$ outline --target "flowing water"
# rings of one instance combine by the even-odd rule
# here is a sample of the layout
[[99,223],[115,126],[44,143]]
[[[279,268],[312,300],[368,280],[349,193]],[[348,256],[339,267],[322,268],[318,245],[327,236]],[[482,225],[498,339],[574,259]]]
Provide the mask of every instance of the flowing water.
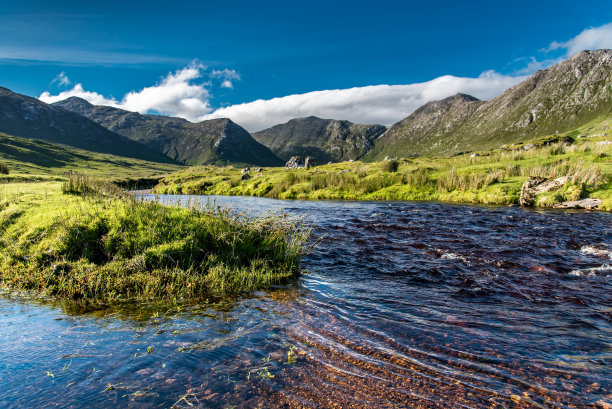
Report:
[[[319,243],[302,263],[307,273],[296,284],[234,300],[202,302],[194,305],[158,304],[109,308],[92,312],[73,311],[71,307],[11,294],[0,296],[0,408],[75,407],[182,408],[271,407],[396,408],[610,407],[612,401],[612,215],[591,212],[527,211],[523,209],[406,202],[320,202],[218,197],[216,202],[255,215],[282,212],[301,217],[316,226],[313,239]],[[206,203],[207,197],[160,196],[167,203]]]

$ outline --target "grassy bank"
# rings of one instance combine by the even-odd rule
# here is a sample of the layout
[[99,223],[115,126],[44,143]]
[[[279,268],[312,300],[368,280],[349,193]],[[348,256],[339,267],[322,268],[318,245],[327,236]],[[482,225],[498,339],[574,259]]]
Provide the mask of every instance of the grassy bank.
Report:
[[308,231],[301,225],[279,218],[251,220],[218,208],[200,210],[164,206],[156,203],[140,202],[117,196],[115,188],[85,179],[62,184],[57,182],[0,185],[0,284],[5,287],[37,291],[46,295],[76,299],[107,299],[195,298],[237,293],[265,288],[288,281],[296,276]]
[[180,171],[165,178],[154,189],[155,193],[188,194],[250,195],[287,199],[407,200],[432,200],[471,203],[496,204],[518,204],[522,184],[532,176],[551,178],[569,176],[570,182],[558,191],[538,197],[536,205],[546,207],[562,201],[591,197],[602,199],[601,209],[612,210],[612,144],[603,136],[576,138],[578,131],[571,134],[540,139],[530,144],[519,144],[485,152],[470,153],[453,157],[402,159],[375,163],[347,162],[325,165],[314,168],[287,171],[283,168],[267,168],[260,172],[251,172],[251,179],[241,180],[240,168],[195,167]]

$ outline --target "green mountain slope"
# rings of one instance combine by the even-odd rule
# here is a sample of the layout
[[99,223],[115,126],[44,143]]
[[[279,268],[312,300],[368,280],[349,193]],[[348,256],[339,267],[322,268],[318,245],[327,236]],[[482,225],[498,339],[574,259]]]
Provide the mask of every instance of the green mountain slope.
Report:
[[285,161],[294,155],[305,156],[313,156],[321,163],[344,161],[361,157],[365,153],[374,146],[373,141],[387,129],[381,125],[367,125],[355,124],[348,121],[331,120],[310,116],[311,117],[293,119],[288,122],[254,133],[253,137],[259,142],[271,149],[275,154]]
[[113,154],[138,159],[166,163],[175,163],[171,159],[109,130],[86,118],[57,106],[52,106],[30,97],[13,92],[5,88],[0,87],[0,132],[27,138],[33,138],[74,147],[100,153]]
[[228,119],[216,119],[193,123],[181,118],[141,114],[107,106],[95,106],[80,98],[72,97],[53,105],[84,116],[110,130],[147,146],[179,162],[192,165],[209,164],[224,164],[228,162],[264,166],[277,166],[283,163],[270,150],[253,139],[246,130]]
[[96,177],[113,178],[122,178],[126,177],[135,178],[146,177],[180,170],[183,166],[174,164],[154,162],[89,151],[35,139],[16,137],[0,133],[0,163],[5,163],[11,171],[10,177],[20,179],[15,175],[64,175],[71,171]]
[[576,128],[597,118],[609,117],[612,113],[612,50],[591,51],[583,51],[560,63],[545,70],[537,72],[519,84],[509,89],[498,97],[488,101],[478,101],[474,98],[461,94],[439,101],[428,103],[400,122],[392,126],[376,140],[374,148],[364,156],[364,160],[378,160],[388,156],[450,155],[466,151],[492,149],[503,144],[518,142],[549,134],[562,133]]

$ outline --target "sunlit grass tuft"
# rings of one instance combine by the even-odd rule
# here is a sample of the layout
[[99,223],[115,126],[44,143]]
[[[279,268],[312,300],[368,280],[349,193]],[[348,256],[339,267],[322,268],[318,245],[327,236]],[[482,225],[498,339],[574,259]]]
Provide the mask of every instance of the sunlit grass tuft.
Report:
[[76,299],[109,299],[196,298],[214,294],[233,294],[261,289],[290,281],[299,274],[299,264],[310,230],[300,222],[280,216],[257,219],[235,214],[225,209],[210,207],[205,209],[170,207],[155,203],[99,195],[108,191],[96,192],[103,182],[75,180],[71,188],[87,196],[62,194],[60,183],[5,185],[0,190],[0,283],[7,287],[36,291],[48,295]]

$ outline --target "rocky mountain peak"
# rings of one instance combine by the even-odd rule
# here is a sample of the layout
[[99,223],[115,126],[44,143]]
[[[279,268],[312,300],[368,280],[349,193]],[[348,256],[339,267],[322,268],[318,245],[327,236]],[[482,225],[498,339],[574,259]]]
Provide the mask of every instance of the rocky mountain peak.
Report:
[[595,119],[612,115],[612,50],[581,51],[568,59],[546,69],[538,71],[520,83],[510,88],[499,96],[489,101],[477,101],[472,97],[459,95],[428,103],[403,120],[394,125],[377,140],[377,146],[367,155],[366,159],[383,158],[387,155],[403,156],[450,154],[477,149],[491,149],[507,143],[513,143],[544,135],[571,130]]

